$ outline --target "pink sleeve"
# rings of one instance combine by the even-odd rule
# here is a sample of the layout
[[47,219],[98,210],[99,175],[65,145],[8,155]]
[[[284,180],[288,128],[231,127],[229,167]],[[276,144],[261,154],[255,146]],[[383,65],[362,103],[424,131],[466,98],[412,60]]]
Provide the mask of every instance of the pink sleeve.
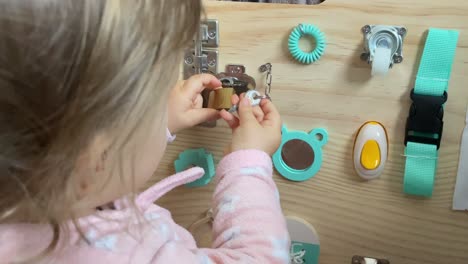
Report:
[[[83,243],[82,236],[75,232],[73,243],[66,241],[67,245],[73,245],[53,256],[57,261],[47,261],[43,263],[64,263],[71,259],[78,259],[82,262],[117,263],[152,263],[156,264],[169,263],[186,264],[190,263],[203,264],[236,264],[240,263],[259,264],[280,264],[290,263],[289,251],[290,241],[284,217],[281,210],[277,188],[272,178],[272,169],[271,158],[265,153],[254,150],[246,150],[233,153],[225,157],[219,164],[216,178],[217,184],[213,198],[214,221],[213,226],[213,244],[211,248],[197,248],[195,240],[189,232],[176,224],[168,211],[157,206],[152,203],[148,204],[139,216],[134,215],[131,208],[118,211],[102,211],[103,217],[98,214],[79,220],[87,243]],[[161,192],[181,183],[176,181],[189,179],[192,172],[183,177],[171,178],[157,185]],[[21,227],[25,234],[18,235],[18,229],[11,232],[23,242],[26,236],[31,241],[30,232]],[[0,241],[8,240],[13,247],[18,244],[0,231]],[[3,254],[10,254],[13,249],[7,248]],[[152,197],[157,199],[159,195],[156,191]],[[0,257],[2,257],[2,247],[0,242]],[[149,188],[149,194],[156,190]],[[202,169],[191,169],[195,172]],[[142,200],[149,201],[144,196]]]
[[167,141],[170,143],[172,143],[176,138],[176,136],[171,134],[171,133],[167,127],[166,132]]
[[179,263],[220,264],[236,264],[240,263],[259,264],[283,264],[290,263],[289,251],[290,247],[290,241],[285,220],[280,207],[278,191],[272,177],[272,169],[271,158],[265,153],[254,150],[237,151],[227,156],[220,162],[217,172],[217,186],[213,198],[214,219],[213,228],[213,235],[214,241],[211,249],[200,249],[195,246],[179,245],[175,243],[167,243],[160,248],[157,254],[153,259],[153,263],[171,263],[175,260]]
[[213,230],[213,249],[203,249],[204,253],[215,263],[290,263],[289,255],[290,241],[284,216],[281,209],[278,190],[272,178],[272,164],[271,159],[266,153],[255,150],[245,150],[233,153],[227,156],[220,162],[217,172],[217,185],[213,198],[214,219]]

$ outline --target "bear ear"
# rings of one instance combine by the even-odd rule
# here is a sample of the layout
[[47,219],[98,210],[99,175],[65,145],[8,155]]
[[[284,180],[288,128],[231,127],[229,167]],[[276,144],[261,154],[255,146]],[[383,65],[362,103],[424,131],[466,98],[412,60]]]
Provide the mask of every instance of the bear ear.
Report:
[[328,133],[325,129],[321,128],[319,128],[311,131],[309,134],[311,136],[311,140],[314,141],[315,141],[321,146],[325,145],[328,141]]
[[287,133],[288,133],[288,129],[287,129],[286,125],[283,124],[282,127],[282,133],[283,135]]

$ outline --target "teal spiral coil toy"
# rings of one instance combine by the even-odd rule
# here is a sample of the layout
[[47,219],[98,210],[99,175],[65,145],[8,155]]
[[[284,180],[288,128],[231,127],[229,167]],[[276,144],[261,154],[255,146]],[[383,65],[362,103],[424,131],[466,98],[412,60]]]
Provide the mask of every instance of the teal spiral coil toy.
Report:
[[[289,50],[291,54],[295,59],[301,63],[306,64],[310,64],[319,60],[323,54],[325,50],[326,44],[325,36],[323,32],[315,26],[308,24],[299,24],[299,26],[295,27],[292,31],[289,37],[288,44]],[[308,35],[314,38],[316,42],[315,48],[310,52],[304,52],[299,46],[299,40],[306,35]]]

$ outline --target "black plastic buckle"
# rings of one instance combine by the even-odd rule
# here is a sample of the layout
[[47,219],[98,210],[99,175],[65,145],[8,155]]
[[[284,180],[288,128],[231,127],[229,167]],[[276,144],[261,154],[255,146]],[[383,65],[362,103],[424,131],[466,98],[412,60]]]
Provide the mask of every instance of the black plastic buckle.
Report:
[[[410,109],[409,115],[407,119],[405,134],[405,146],[408,141],[419,143],[436,145],[438,150],[439,149],[443,131],[443,123],[444,110],[443,105],[447,100],[448,96],[446,92],[441,96],[421,95],[415,94],[413,89],[410,96],[413,102]],[[431,137],[433,135],[437,135],[437,138]]]

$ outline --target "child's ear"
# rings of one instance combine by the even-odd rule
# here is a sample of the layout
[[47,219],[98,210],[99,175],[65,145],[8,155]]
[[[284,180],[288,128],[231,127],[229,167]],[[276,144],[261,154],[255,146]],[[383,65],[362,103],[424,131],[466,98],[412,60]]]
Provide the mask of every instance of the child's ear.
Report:
[[75,179],[78,197],[84,197],[94,186],[98,182],[100,177],[96,176],[106,172],[106,171],[110,167],[109,162],[109,138],[103,135],[97,135],[86,148],[82,149],[79,157],[75,164],[73,172]]

